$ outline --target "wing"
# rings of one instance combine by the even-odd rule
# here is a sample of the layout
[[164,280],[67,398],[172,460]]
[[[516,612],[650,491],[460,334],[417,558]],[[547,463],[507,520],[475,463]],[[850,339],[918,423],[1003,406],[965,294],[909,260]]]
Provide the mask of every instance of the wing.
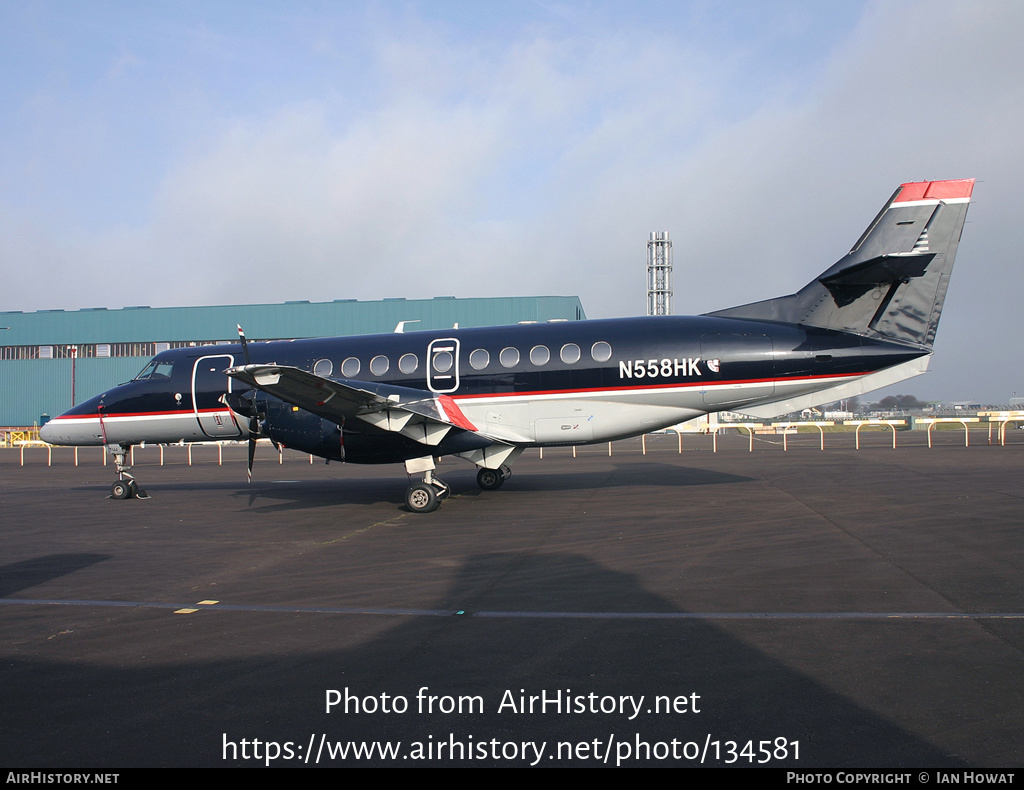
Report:
[[247,364],[226,369],[225,374],[284,401],[337,424],[350,424],[359,421],[380,430],[397,433],[429,447],[436,446],[453,431],[473,433],[486,440],[486,447],[459,454],[477,464],[495,469],[516,449],[511,445],[493,437],[484,436],[462,412],[451,397],[416,389],[378,383],[341,379],[328,379],[291,366],[267,364]]

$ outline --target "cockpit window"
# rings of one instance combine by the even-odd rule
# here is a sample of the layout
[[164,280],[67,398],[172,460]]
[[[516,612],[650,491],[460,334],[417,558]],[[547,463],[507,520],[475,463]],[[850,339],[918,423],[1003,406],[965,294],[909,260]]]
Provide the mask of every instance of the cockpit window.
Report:
[[160,362],[154,358],[135,378],[136,381],[145,380],[170,380],[172,377],[173,363],[169,362]]

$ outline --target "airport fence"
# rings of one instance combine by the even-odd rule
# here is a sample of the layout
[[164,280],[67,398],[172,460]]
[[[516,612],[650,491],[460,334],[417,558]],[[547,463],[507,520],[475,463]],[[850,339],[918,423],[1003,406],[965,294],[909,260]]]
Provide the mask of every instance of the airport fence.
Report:
[[[943,445],[951,445],[949,433],[954,431],[965,448],[975,444],[1006,446],[1009,427],[1024,427],[1024,411],[981,412],[976,416],[935,417],[904,419],[765,421],[733,421],[707,425],[696,431],[689,427],[672,428],[630,439],[592,445],[537,448],[538,457],[569,452],[575,459],[579,454],[600,452],[609,456],[624,452],[665,452],[671,448],[680,454],[687,450],[708,450],[717,454],[724,438],[733,434],[744,439],[747,451],[753,453],[756,443],[759,448],[779,446],[787,453],[796,438],[801,448],[813,446],[824,452],[828,434],[830,447],[849,447],[851,435],[853,448],[860,450],[865,439],[870,447],[879,447],[879,433],[886,435],[885,446],[895,449],[901,444],[935,447],[937,433],[943,433]],[[199,463],[244,462],[247,458],[247,444],[243,442],[214,442],[210,443],[143,444],[130,447],[129,465],[146,464],[185,463],[190,466]],[[47,466],[53,465],[55,457],[71,460],[73,464],[101,462],[105,467],[111,460],[103,447],[63,447],[46,444],[31,434],[31,429],[2,429],[6,447],[17,450],[21,467],[45,454]],[[266,438],[258,441],[258,452],[263,462],[268,451],[276,453],[279,465],[287,459],[314,463],[315,456],[274,446]],[[731,450],[737,444],[730,440],[727,444]],[[807,441],[810,433],[815,441]]]
[[[185,463],[190,466],[196,463],[208,463],[215,459],[218,465],[224,465],[226,451],[228,461],[247,460],[247,443],[231,442],[212,442],[208,443],[146,444],[134,445],[129,450],[129,465],[153,463],[162,467],[166,463]],[[35,455],[34,450],[45,451],[48,466],[53,465],[54,453],[69,454],[75,467],[91,459],[105,466],[111,462],[109,453],[102,446],[90,447],[64,447],[37,441],[23,441],[18,447],[20,454],[20,465],[25,466],[26,450],[30,450],[29,461]],[[279,447],[275,448],[268,440],[258,440],[258,447],[262,447],[262,456],[270,449],[278,456],[278,463],[283,464],[286,456],[313,464],[315,456]]]

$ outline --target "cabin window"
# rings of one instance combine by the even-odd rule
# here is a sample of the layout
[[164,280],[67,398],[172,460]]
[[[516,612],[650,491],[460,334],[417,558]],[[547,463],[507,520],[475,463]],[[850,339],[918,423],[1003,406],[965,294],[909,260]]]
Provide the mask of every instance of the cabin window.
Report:
[[612,350],[610,344],[604,341],[599,341],[594,343],[591,350],[591,355],[594,360],[598,362],[606,362],[612,357]]
[[320,359],[315,364],[313,368],[313,373],[318,376],[325,378],[329,377],[333,371],[333,363],[327,359]]
[[507,368],[511,368],[518,364],[520,357],[519,351],[513,347],[506,347],[500,352],[499,359],[502,366]]
[[434,370],[440,373],[446,373],[453,367],[453,357],[450,351],[441,351],[434,354],[432,362]]
[[581,356],[581,351],[578,345],[572,343],[568,343],[563,345],[560,351],[560,357],[562,361],[567,364],[574,364],[580,360]]
[[418,358],[415,354],[407,353],[402,356],[399,361],[399,368],[402,373],[406,374],[410,374],[416,371],[418,367]]
[[358,375],[361,367],[360,362],[356,357],[348,357],[342,364],[341,371],[343,376],[347,378],[352,378]]
[[537,345],[532,348],[530,352],[530,360],[534,365],[539,366],[545,365],[550,359],[550,351],[545,345]]
[[386,374],[389,368],[389,361],[387,357],[383,355],[376,355],[370,362],[370,370],[373,375],[380,376]]
[[483,349],[476,349],[470,354],[469,361],[472,368],[476,370],[483,370],[489,365],[489,353]]

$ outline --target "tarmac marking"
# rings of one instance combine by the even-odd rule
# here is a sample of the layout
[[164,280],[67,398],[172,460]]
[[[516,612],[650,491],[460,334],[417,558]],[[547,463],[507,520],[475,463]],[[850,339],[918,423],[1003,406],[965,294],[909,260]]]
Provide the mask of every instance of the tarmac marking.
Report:
[[362,534],[379,527],[393,526],[410,515],[409,513],[402,513],[400,515],[374,523],[360,529],[357,529],[328,541],[323,542],[321,545],[329,545],[346,540],[352,537]]
[[[283,606],[231,604],[204,600],[201,605],[216,605],[216,611],[228,611],[389,616],[461,616],[489,618],[556,619],[610,619],[743,620],[907,620],[933,619],[962,620],[1001,620],[1024,619],[1024,612],[732,612],[585,612],[563,611],[469,611],[462,609],[435,609]],[[0,598],[0,604],[15,605],[47,605],[171,609],[178,613],[193,613],[201,610],[192,606],[178,603],[84,600]]]

